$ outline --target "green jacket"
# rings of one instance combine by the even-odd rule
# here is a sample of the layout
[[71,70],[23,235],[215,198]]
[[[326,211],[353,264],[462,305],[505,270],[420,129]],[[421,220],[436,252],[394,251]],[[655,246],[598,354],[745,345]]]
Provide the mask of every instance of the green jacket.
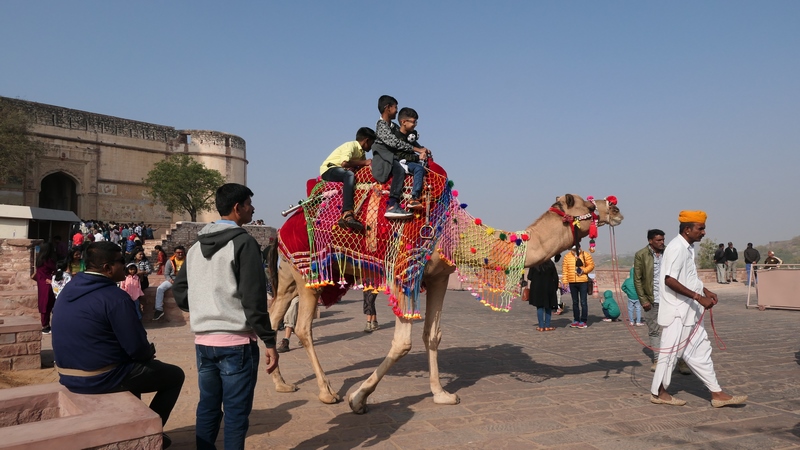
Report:
[[634,300],[638,300],[639,298],[637,291],[635,289],[634,283],[633,281],[635,268],[634,270],[633,266],[630,270],[629,277],[623,282],[621,287],[622,291],[626,294],[628,298]]
[[649,244],[642,249],[636,252],[634,259],[634,274],[633,279],[636,292],[642,305],[647,305],[654,302],[653,286],[654,274],[654,259],[652,254],[652,250]]

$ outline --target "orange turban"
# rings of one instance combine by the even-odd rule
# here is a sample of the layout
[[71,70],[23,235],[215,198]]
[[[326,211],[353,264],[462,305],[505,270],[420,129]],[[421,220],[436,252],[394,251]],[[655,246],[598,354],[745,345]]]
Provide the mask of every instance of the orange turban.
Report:
[[679,223],[705,223],[707,218],[707,214],[702,211],[691,211],[685,210],[680,212],[679,217]]

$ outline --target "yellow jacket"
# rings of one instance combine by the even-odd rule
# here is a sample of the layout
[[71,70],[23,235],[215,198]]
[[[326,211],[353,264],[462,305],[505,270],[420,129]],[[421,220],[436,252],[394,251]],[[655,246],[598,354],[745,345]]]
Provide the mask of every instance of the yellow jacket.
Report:
[[570,250],[562,259],[562,283],[578,283],[589,282],[588,273],[592,272],[595,266],[592,258],[590,254],[581,250],[580,254],[580,258],[583,264],[581,268],[583,272],[581,275],[577,275],[575,261],[576,263],[576,257],[574,251]]

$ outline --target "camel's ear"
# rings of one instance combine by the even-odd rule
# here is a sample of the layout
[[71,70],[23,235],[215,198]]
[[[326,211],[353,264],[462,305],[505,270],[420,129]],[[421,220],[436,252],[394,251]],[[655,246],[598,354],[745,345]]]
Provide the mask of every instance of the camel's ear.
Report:
[[568,208],[572,208],[573,207],[575,203],[574,196],[571,194],[565,194],[566,204]]

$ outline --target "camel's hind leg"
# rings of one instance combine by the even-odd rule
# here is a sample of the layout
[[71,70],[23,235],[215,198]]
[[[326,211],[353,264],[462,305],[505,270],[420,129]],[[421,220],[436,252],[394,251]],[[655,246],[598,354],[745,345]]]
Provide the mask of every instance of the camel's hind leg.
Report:
[[365,413],[367,409],[366,404],[368,396],[374,391],[380,381],[391,366],[410,351],[412,345],[411,340],[412,321],[408,319],[396,317],[395,331],[390,352],[384,360],[368,379],[354,392],[349,397],[349,405],[354,413],[361,414]]
[[[285,314],[292,298],[296,295],[300,296],[297,321],[294,331],[304,346],[314,369],[320,391],[319,398],[323,403],[331,404],[341,401],[340,396],[334,392],[319,362],[313,347],[312,333],[311,329],[318,298],[318,293],[305,287],[305,281],[300,273],[293,269],[287,261],[283,260],[278,270],[279,283],[277,293],[270,308],[270,317],[273,329],[277,329],[278,324]],[[277,391],[283,393],[297,391],[297,385],[286,383],[281,374],[279,365],[271,375]]]
[[440,381],[438,363],[438,348],[442,335],[440,323],[442,308],[447,286],[448,277],[445,273],[444,276],[430,277],[426,278],[427,293],[426,314],[423,335],[423,340],[428,353],[430,376],[430,384],[435,403],[452,405],[460,403],[459,396],[449,393],[443,389]]
[[[279,324],[286,312],[292,299],[297,295],[297,284],[289,268],[289,264],[284,260],[277,272],[279,279],[277,292],[270,305],[269,312],[272,330],[277,330]],[[277,392],[282,393],[294,392],[298,389],[296,385],[286,383],[280,372],[280,363],[271,374]],[[280,335],[276,338],[280,341]]]

